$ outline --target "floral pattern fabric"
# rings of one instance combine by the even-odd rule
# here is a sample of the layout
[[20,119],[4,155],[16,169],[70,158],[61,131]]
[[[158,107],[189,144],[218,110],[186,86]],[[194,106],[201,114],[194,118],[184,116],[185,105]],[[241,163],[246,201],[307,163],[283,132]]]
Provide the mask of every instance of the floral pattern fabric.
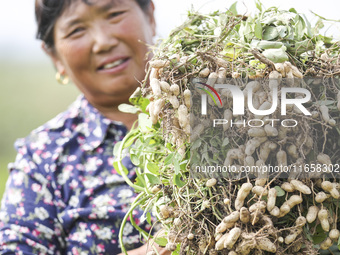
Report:
[[[84,97],[80,96],[71,106],[68,110],[34,131],[26,138],[17,140],[15,145],[18,152],[15,162],[9,165],[10,173],[5,194],[2,201],[0,215],[0,254],[64,254],[68,255],[117,254],[121,252],[118,242],[118,233],[123,218],[135,196],[135,194],[113,167],[113,146],[125,136],[127,129],[122,123],[111,121],[99,113]],[[123,240],[127,249],[132,249],[142,245],[139,234],[128,221],[123,234]],[[147,231],[151,228],[147,223],[140,221],[142,211],[134,210],[134,221]],[[132,163],[126,157],[123,162],[129,170],[129,177],[132,181],[135,177]]]

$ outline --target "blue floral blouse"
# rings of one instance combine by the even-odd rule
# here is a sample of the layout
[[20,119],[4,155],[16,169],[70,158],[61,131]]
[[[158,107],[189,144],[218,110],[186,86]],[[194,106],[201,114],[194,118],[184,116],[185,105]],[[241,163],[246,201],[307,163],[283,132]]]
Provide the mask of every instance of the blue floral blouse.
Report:
[[[18,153],[15,163],[9,165],[10,173],[0,212],[0,254],[59,254],[76,255],[105,254],[117,254],[121,252],[118,241],[118,233],[123,218],[129,207],[129,203],[135,198],[135,194],[113,167],[113,145],[122,139],[128,130],[122,123],[111,121],[99,113],[84,97],[80,96],[71,106],[68,110],[32,132],[27,138],[18,140],[15,145]],[[139,234],[128,221],[124,230],[123,240],[127,249],[136,248],[141,245]],[[151,228],[147,223],[141,223],[142,212],[136,209],[134,221],[147,231]],[[132,181],[135,177],[135,172],[129,159],[125,158],[124,164],[129,170],[129,177]]]

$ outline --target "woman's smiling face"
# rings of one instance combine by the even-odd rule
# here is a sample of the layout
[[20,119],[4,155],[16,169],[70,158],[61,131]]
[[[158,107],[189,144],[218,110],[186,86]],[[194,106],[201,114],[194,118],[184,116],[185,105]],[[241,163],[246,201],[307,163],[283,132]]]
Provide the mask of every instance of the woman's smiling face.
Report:
[[50,53],[59,73],[68,75],[91,103],[98,108],[105,107],[114,107],[127,100],[145,76],[145,66],[147,61],[148,45],[152,44],[152,39],[155,33],[155,23],[153,13],[154,8],[152,2],[148,10],[143,11],[135,0],[106,0],[94,1],[92,5],[85,4],[80,0],[76,0],[66,9],[58,19],[55,25],[54,35],[55,43],[54,51]]

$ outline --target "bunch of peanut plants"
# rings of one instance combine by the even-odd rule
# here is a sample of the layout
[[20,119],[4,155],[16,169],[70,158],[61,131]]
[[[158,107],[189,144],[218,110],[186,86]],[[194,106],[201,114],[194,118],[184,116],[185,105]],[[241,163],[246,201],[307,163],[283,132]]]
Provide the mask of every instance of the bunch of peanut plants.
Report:
[[[164,231],[151,239],[176,254],[318,254],[318,250],[327,250],[339,242],[340,154],[340,80],[340,44],[332,38],[321,34],[322,18],[313,27],[305,16],[297,13],[293,8],[287,11],[274,7],[266,9],[257,1],[257,13],[251,16],[238,15],[235,3],[225,12],[217,11],[208,15],[189,11],[187,21],[175,30],[154,49],[154,58],[149,62],[147,75],[141,86],[130,98],[131,105],[121,105],[120,110],[139,114],[139,121],[122,141],[115,146],[115,167],[128,183],[139,194],[125,218],[124,223],[138,205],[145,210],[144,220],[152,224],[153,214]],[[260,116],[247,108],[242,116],[232,114],[236,104],[229,89],[219,88],[219,84],[230,84],[240,88],[247,100],[251,96],[250,101],[254,108],[263,111],[270,109],[276,96],[281,100],[283,88],[301,88],[310,91],[310,100],[301,107],[287,103],[283,117],[281,104],[276,112]],[[218,161],[236,170],[230,174],[205,173],[193,173],[193,165],[215,165]],[[202,117],[201,108],[193,106],[202,99],[203,84],[216,91],[221,97],[221,103],[213,92],[208,99],[207,113]],[[133,182],[128,179],[122,160],[127,155],[136,167],[137,179]],[[249,171],[245,173],[240,169],[253,169],[269,165],[298,170],[289,172],[263,172]],[[259,120],[264,125],[231,125],[231,123],[245,123],[251,119]],[[284,119],[293,119],[299,124],[292,126],[280,125]],[[145,238],[153,237],[132,222]],[[211,125],[216,119],[225,121],[217,128]],[[301,98],[305,97],[297,92],[294,97]],[[122,251],[126,252],[121,239]],[[290,99],[294,95],[285,95]],[[310,114],[304,114],[303,108]],[[148,254],[157,254],[156,250]]]

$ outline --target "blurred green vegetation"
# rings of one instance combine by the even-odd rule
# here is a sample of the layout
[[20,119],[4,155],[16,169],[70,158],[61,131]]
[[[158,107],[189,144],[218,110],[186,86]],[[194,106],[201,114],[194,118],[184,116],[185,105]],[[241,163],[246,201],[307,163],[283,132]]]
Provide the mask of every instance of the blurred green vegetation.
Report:
[[6,61],[2,59],[0,62],[0,86],[1,90],[0,97],[1,124],[0,129],[0,199],[2,197],[8,175],[7,164],[14,161],[16,154],[14,147],[14,143],[17,138],[25,137],[33,130],[66,109],[71,102],[73,102],[79,93],[76,87],[72,84],[62,86],[55,81],[55,71],[53,65],[48,59],[37,62],[33,60],[24,62]]

